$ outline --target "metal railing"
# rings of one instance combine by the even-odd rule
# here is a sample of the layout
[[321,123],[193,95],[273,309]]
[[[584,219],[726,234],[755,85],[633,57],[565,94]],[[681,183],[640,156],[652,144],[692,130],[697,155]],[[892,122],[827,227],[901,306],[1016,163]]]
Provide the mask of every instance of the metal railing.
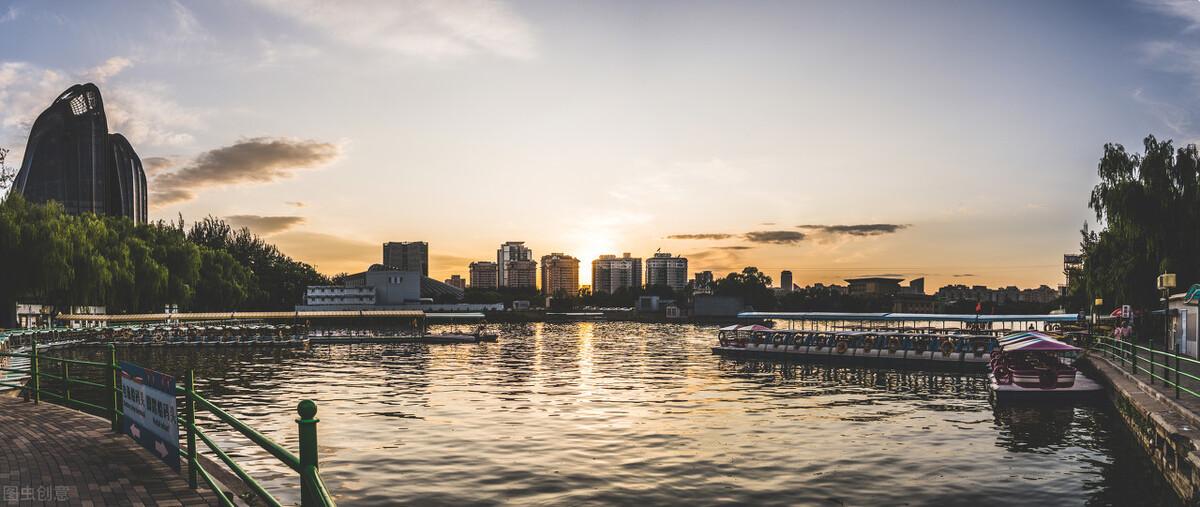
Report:
[[[273,506],[283,505],[223,450],[196,423],[196,411],[207,411],[296,472],[300,482],[302,507],[336,505],[319,473],[316,404],[310,400],[303,400],[298,405],[299,456],[257,431],[203,397],[196,391],[194,371],[188,370],[183,387],[176,385],[176,394],[183,399],[183,412],[177,415],[180,428],[185,432],[185,449],[180,449],[180,457],[187,459],[187,478],[190,488],[197,489],[199,476],[226,507],[235,505],[215,479],[199,460],[197,438],[264,503]],[[114,432],[120,432],[122,415],[119,383],[120,367],[116,359],[115,345],[109,344],[105,354],[106,362],[101,362],[46,356],[39,351],[35,340],[27,353],[0,351],[0,357],[28,358],[28,368],[0,367],[0,371],[23,374],[0,382],[0,386],[19,390],[26,399],[38,405],[43,399],[109,419]],[[78,399],[74,390],[76,386],[99,389],[103,406]],[[72,375],[72,367],[99,368],[104,383],[90,381],[78,374]],[[57,373],[46,372],[47,366],[58,366]],[[52,381],[49,385],[43,384],[43,378]]]
[[1196,372],[1200,374],[1200,360],[1128,341],[1115,339],[1110,337],[1096,336],[1093,340],[1091,349],[1099,352],[1111,362],[1118,363],[1133,376],[1144,374],[1152,385],[1159,381],[1168,390],[1174,389],[1174,398],[1180,398],[1182,393],[1200,398],[1200,393],[1182,384],[1188,380],[1200,383],[1200,376],[1185,370],[1185,366],[1194,367]]

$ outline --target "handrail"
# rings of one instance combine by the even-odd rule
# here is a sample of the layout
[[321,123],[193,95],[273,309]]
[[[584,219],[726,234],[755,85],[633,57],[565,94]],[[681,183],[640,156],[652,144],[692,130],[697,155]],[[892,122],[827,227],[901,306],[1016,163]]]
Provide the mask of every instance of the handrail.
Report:
[[[1120,340],[1111,337],[1097,336],[1091,348],[1113,361],[1119,361],[1122,367],[1129,367],[1128,373],[1136,377],[1140,372],[1147,375],[1152,385],[1158,380],[1168,389],[1174,389],[1177,400],[1183,392],[1200,399],[1200,393],[1182,385],[1181,376],[1200,383],[1200,376],[1181,370],[1180,361],[1200,365],[1198,360],[1166,350],[1158,350],[1132,342]],[[1140,357],[1138,351],[1145,351],[1150,357]],[[1161,372],[1156,371],[1156,367],[1161,368]],[[1170,365],[1174,358],[1174,366]]]
[[[219,484],[198,460],[196,436],[245,484],[268,505],[279,506],[280,502],[242,468],[204,432],[195,423],[195,410],[206,410],[297,473],[300,478],[302,507],[336,505],[319,474],[316,422],[317,405],[309,400],[302,400],[297,407],[300,442],[298,456],[206,399],[195,390],[193,371],[188,370],[185,387],[176,386],[176,394],[184,397],[184,408],[178,422],[186,433],[185,447],[178,453],[188,461],[187,479],[190,487],[196,490],[199,478],[215,493],[222,505],[233,506],[233,502],[220,489]],[[113,343],[108,344],[106,363],[41,355],[36,340],[31,340],[29,353],[0,352],[0,357],[24,357],[30,360],[27,369],[4,368],[0,370],[25,374],[2,379],[19,383],[0,382],[0,386],[22,390],[27,399],[39,404],[43,395],[69,408],[87,408],[91,412],[104,415],[110,419],[113,432],[120,433],[121,405],[119,401],[120,389],[117,378],[120,372]],[[106,407],[77,399],[72,393],[72,385],[101,389]],[[71,365],[101,368],[104,372],[104,384],[72,376]],[[40,381],[44,378],[61,385],[61,391],[48,390]],[[56,364],[61,373],[42,372],[42,363]]]

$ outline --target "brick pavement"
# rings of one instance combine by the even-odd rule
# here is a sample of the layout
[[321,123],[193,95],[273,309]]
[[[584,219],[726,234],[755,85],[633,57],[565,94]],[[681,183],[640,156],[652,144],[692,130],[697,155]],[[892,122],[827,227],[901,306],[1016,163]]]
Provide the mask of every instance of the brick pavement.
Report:
[[37,405],[0,394],[0,505],[147,506],[216,505],[217,499],[208,489],[193,491],[188,487],[186,479],[155,458],[125,435],[112,433],[110,423],[103,419],[45,402]]

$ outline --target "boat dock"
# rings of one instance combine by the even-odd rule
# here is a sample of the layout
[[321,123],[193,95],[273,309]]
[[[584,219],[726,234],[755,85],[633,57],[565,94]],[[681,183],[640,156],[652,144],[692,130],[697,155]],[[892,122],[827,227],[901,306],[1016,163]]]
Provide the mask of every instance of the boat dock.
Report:
[[776,324],[778,320],[788,323],[785,330],[757,324],[726,326],[718,330],[718,345],[711,350],[716,354],[765,356],[779,358],[801,358],[822,361],[852,361],[928,367],[966,367],[984,371],[998,345],[997,338],[1016,329],[1059,329],[1081,321],[1079,315],[975,315],[939,314],[793,312],[743,312],[737,317]]

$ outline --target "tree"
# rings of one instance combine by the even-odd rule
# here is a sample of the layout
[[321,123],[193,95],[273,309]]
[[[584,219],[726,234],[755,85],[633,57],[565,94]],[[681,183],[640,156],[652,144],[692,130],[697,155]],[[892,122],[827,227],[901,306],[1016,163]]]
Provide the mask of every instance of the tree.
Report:
[[1175,150],[1171,141],[1160,142],[1153,135],[1145,138],[1143,154],[1130,154],[1119,144],[1106,144],[1098,166],[1100,181],[1092,190],[1088,204],[1104,227],[1099,233],[1082,229],[1081,249],[1085,266],[1070,288],[1070,301],[1077,305],[1089,305],[1091,298],[1100,297],[1111,304],[1129,304],[1138,309],[1157,308],[1159,296],[1154,285],[1155,276],[1166,271],[1176,272],[1181,288],[1200,281],[1200,236],[1195,233],[1200,223],[1200,152],[1194,144]]
[[6,158],[9,152],[6,148],[0,147],[0,197],[3,197],[11,186],[15,178],[16,174],[15,170],[11,169],[6,163]]
[[730,273],[724,278],[717,280],[714,285],[714,294],[720,296],[729,296],[741,298],[745,304],[749,305],[760,311],[773,310],[777,302],[770,287],[772,279],[754,267],[745,267],[741,273]]

